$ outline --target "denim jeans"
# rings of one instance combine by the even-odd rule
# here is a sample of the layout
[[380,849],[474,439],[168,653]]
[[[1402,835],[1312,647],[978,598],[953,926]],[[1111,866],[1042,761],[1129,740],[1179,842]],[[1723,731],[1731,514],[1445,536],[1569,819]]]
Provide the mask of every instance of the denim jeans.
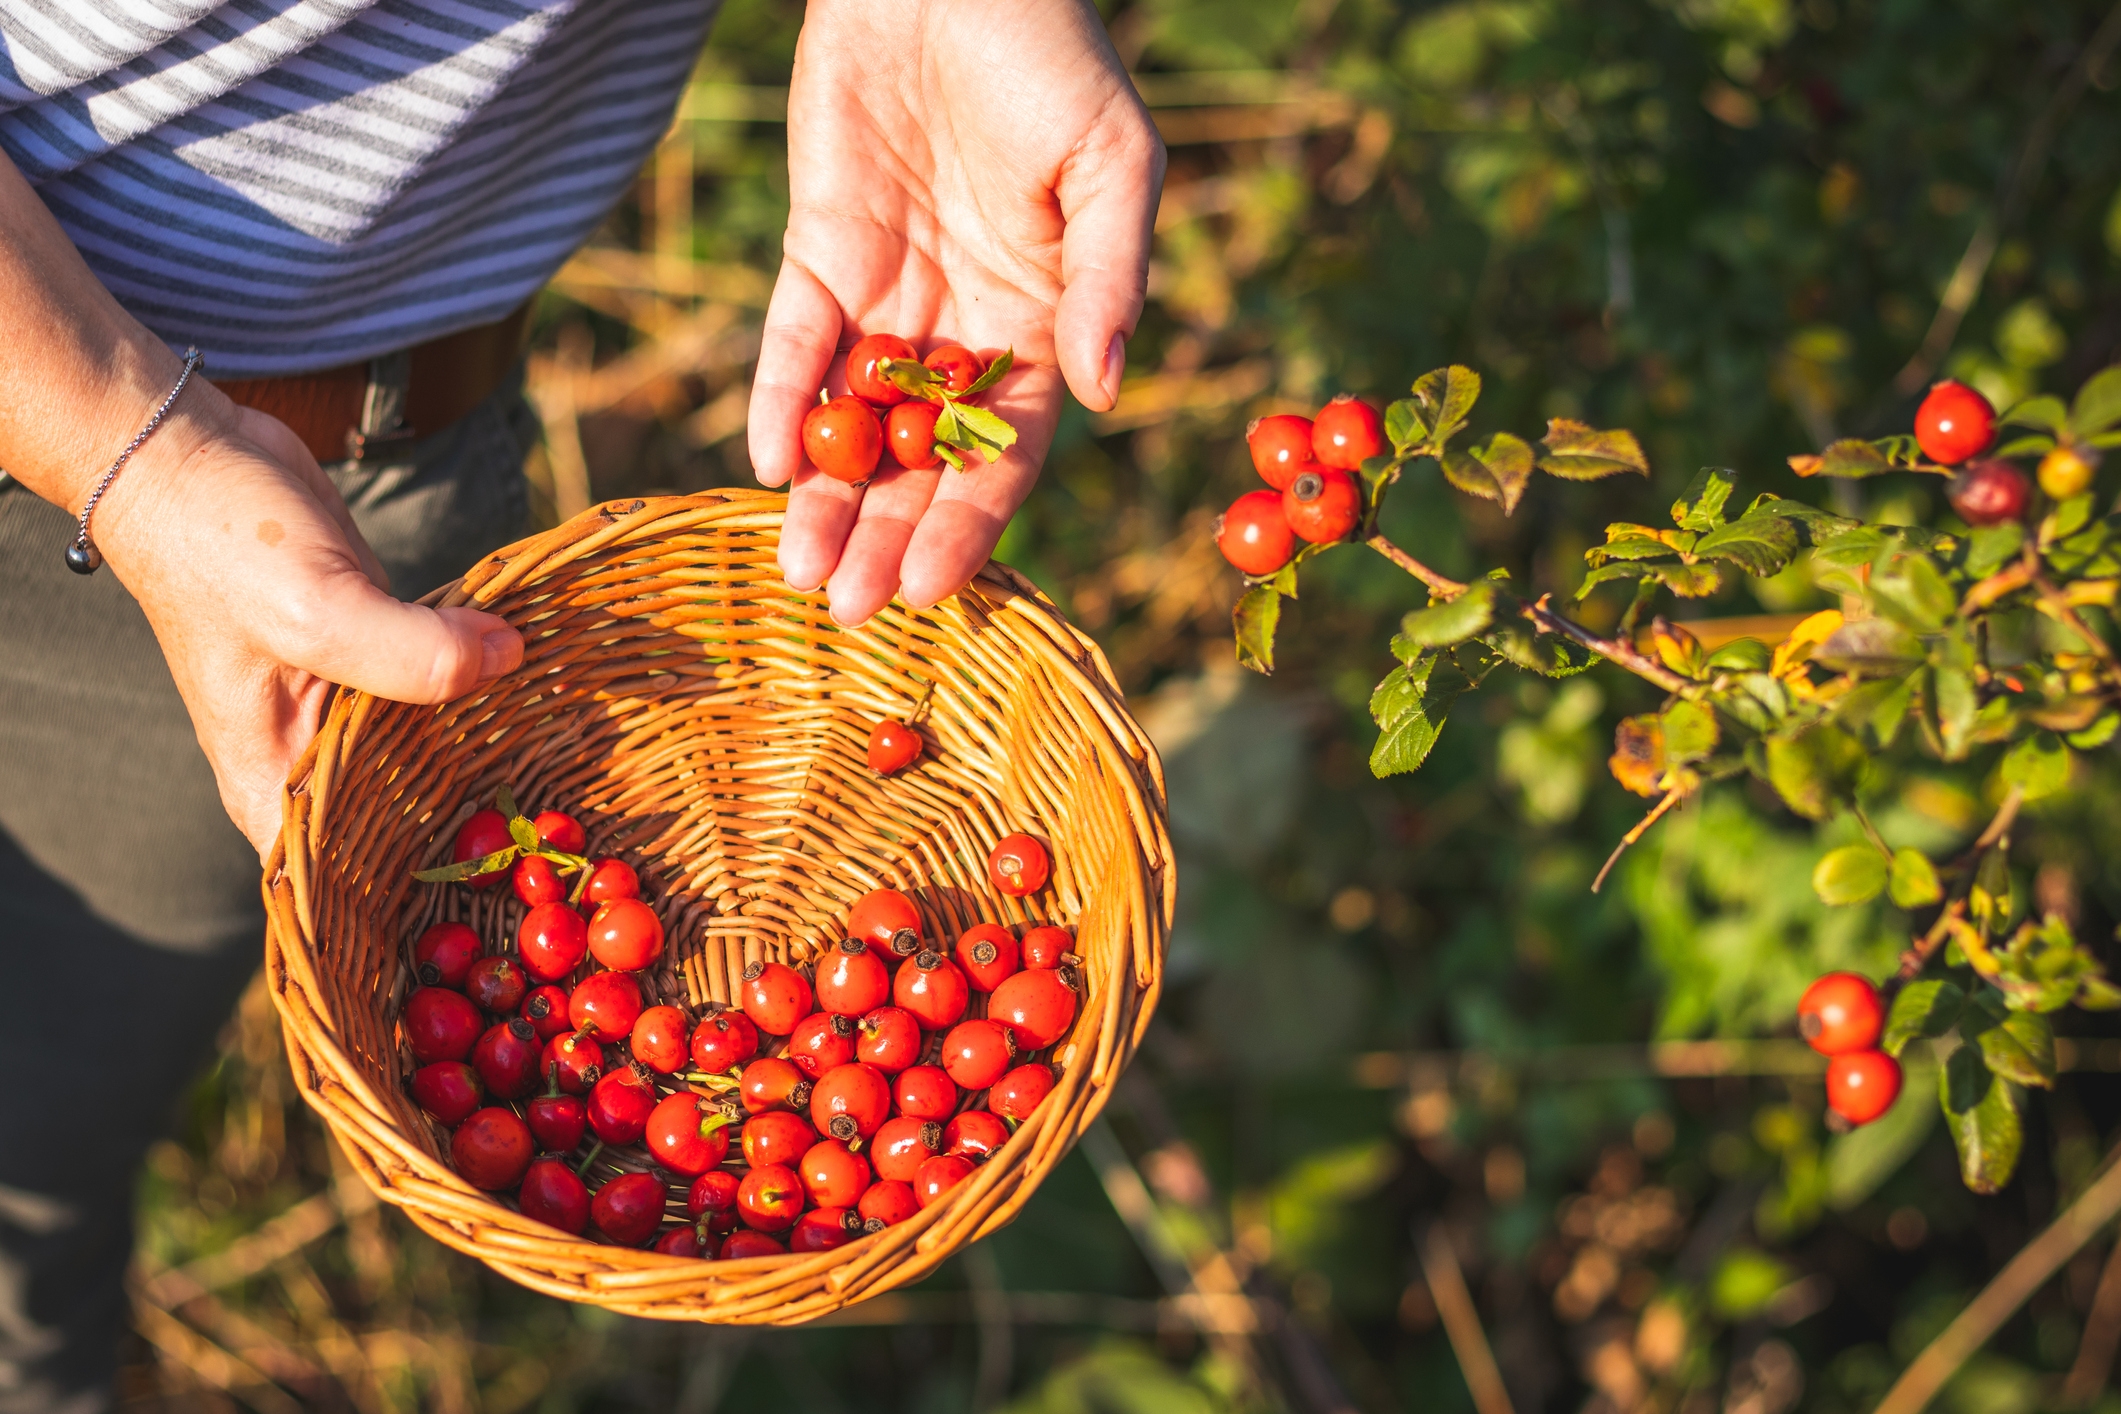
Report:
[[[0,982],[11,1002],[4,1044],[17,1066],[0,1089],[0,1414],[87,1414],[105,1407],[128,1314],[123,1278],[133,1242],[134,1177],[150,1144],[173,1128],[180,1099],[263,954],[257,857],[223,813],[214,780],[144,614],[111,572],[78,578],[61,561],[74,530],[69,516],[14,484],[0,481]],[[528,528],[522,466],[537,429],[514,379],[463,420],[385,460],[327,467],[402,598],[417,598]]]

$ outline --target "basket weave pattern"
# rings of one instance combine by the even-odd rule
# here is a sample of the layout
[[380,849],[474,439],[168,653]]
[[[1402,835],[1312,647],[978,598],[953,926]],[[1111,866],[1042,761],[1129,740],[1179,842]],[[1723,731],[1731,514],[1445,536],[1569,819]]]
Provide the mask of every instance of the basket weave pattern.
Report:
[[[408,706],[341,691],[285,790],[283,833],[266,865],[267,969],[297,1083],[370,1185],[439,1240],[542,1292],[642,1316],[734,1323],[801,1322],[918,1278],[959,1248],[1008,1222],[1102,1107],[1154,1010],[1174,893],[1160,765],[1097,652],[1019,575],[992,563],[962,593],[923,613],[892,605],[859,629],[833,625],[821,598],[789,591],[775,566],[782,496],[723,491],[606,505],[492,555],[428,602],[473,605],[505,616],[526,636],[518,671],[442,707]],[[643,990],[693,1009],[736,999],[749,961],[806,962],[836,942],[850,901],[877,886],[903,889],[923,910],[926,936],[951,942],[973,922],[1060,922],[1075,929],[1084,993],[1074,1030],[1054,1048],[1058,1086],[1001,1151],[919,1216],[830,1252],[723,1261],[683,1259],[571,1238],[466,1185],[446,1163],[448,1136],[415,1106],[402,1084],[415,1064],[397,1039],[396,1013],[412,984],[408,940],[441,918],[469,922],[493,952],[511,944],[521,909],[508,890],[416,884],[411,872],[445,861],[457,826],[507,783],[529,809],[564,808],[588,826],[591,854],[619,853],[635,864],[671,938]],[[1019,901],[990,888],[983,861],[995,840],[1016,829],[1048,840],[1055,868],[1047,891]],[[912,770],[881,780],[864,763],[869,730],[881,717],[908,718],[929,687],[928,752]]]

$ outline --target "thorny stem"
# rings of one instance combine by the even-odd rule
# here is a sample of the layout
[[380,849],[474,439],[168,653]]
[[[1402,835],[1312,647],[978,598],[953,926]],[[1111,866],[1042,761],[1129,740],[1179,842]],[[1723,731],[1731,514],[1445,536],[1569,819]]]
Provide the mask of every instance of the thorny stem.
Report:
[[[1971,885],[1971,876],[1955,889],[1955,895],[1941,910],[1927,932],[1902,953],[1899,965],[1891,981],[1895,988],[1917,977],[1945,942],[1955,921],[1966,912],[1966,894]],[[1999,806],[1995,815],[1972,845],[1946,869],[1948,873],[1962,871],[2008,835],[2024,801],[2023,789],[2013,785]]]
[[1372,535],[1365,543],[1372,549],[1427,586],[1440,598],[1452,599],[1465,592],[1469,586],[1434,571],[1396,545],[1380,532]]
[[1683,789],[1676,789],[1667,793],[1617,844],[1594,880],[1590,891],[1598,893],[1610,872],[1627,849],[1637,842],[1657,820],[1686,798],[1689,792]]

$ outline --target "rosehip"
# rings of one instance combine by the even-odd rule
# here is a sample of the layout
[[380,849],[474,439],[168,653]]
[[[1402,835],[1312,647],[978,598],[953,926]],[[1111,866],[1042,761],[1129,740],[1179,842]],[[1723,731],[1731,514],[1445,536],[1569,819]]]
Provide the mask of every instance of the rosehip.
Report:
[[2090,448],[2062,445],[2052,449],[2044,456],[2037,469],[2037,479],[2042,491],[2053,500],[2066,500],[2082,493],[2092,484],[2099,461],[2099,454]]
[[780,1057],[762,1057],[745,1066],[740,1078],[739,1089],[744,1106],[750,1113],[757,1114],[770,1110],[788,1108],[808,1108],[811,1083],[791,1061]]
[[810,1103],[810,1118],[819,1131],[842,1141],[866,1139],[875,1133],[890,1114],[891,1086],[884,1073],[872,1066],[856,1062],[834,1068],[815,1082]]
[[481,953],[480,938],[469,926],[460,922],[443,922],[431,926],[422,933],[414,948],[415,973],[422,985],[461,989],[466,975]]
[[587,1106],[580,1096],[558,1092],[555,1078],[553,1087],[546,1094],[532,1098],[525,1107],[526,1120],[540,1147],[549,1152],[568,1153],[579,1147],[587,1127]]
[[585,829],[573,816],[561,811],[547,810],[533,817],[532,823],[541,844],[555,851],[578,856],[585,852],[587,842]]
[[655,1106],[647,1120],[644,1132],[646,1148],[658,1163],[673,1172],[692,1178],[720,1165],[729,1150],[728,1118],[689,1090],[664,1096]]
[[940,1066],[920,1065],[900,1072],[894,1079],[893,1090],[894,1104],[902,1117],[919,1119],[946,1119],[955,1111],[959,1097],[957,1086]]
[[973,1166],[967,1159],[946,1154],[929,1159],[921,1165],[911,1186],[921,1209],[929,1206],[942,1199],[952,1189],[972,1173]]
[[874,1233],[915,1216],[920,1208],[911,1183],[899,1181],[878,1181],[865,1190],[856,1210],[863,1219],[865,1232]]
[[439,1061],[419,1067],[412,1075],[410,1085],[412,1096],[419,1106],[445,1126],[454,1127],[480,1107],[481,1083],[477,1071],[460,1061]]
[[935,951],[923,951],[899,966],[893,985],[892,1000],[896,1007],[909,1013],[927,1030],[943,1030],[955,1024],[963,1015],[969,1003],[969,988],[962,972],[952,961]]
[[856,1059],[889,1074],[895,1074],[917,1063],[924,1046],[919,1024],[911,1013],[899,1007],[881,1007],[863,1017],[857,1027]]
[[1829,1061],[1826,1077],[1827,1103],[1836,1113],[1853,1125],[1863,1125],[1878,1119],[1890,1109],[1899,1094],[1903,1078],[1901,1068],[1895,1060],[1879,1051],[1863,1050],[1834,1056]]
[[884,438],[893,460],[902,467],[909,469],[927,469],[939,465],[941,460],[936,451],[935,426],[942,410],[939,404],[922,399],[902,403],[890,409],[884,420]]
[[937,348],[923,360],[924,366],[941,376],[948,391],[960,395],[984,374],[985,366],[977,354],[964,346],[951,344]]
[[820,1208],[852,1208],[871,1181],[870,1161],[840,1142],[827,1139],[817,1143],[804,1153],[797,1168],[810,1201]]
[[1273,574],[1284,566],[1295,551],[1295,536],[1283,511],[1283,492],[1263,490],[1241,495],[1217,520],[1214,530],[1219,550],[1227,561],[1245,575],[1256,577]]
[[1349,471],[1357,469],[1365,459],[1382,454],[1386,449],[1382,416],[1373,407],[1349,394],[1343,393],[1336,396],[1315,418],[1313,428],[1313,454],[1317,461],[1328,467]]
[[1304,470],[1284,493],[1283,515],[1296,535],[1312,543],[1332,543],[1344,539],[1357,527],[1361,518],[1361,493],[1352,475],[1330,468]]
[[859,938],[847,937],[819,963],[815,983],[816,1002],[824,1011],[844,1016],[861,1016],[883,1004],[892,992],[892,977],[881,958]]
[[544,984],[531,990],[526,996],[518,1013],[531,1023],[541,1040],[549,1041],[553,1037],[571,1029],[571,1023],[568,1017],[568,1000],[566,991],[554,985]]
[[632,1056],[658,1073],[671,1074],[685,1067],[688,1056],[687,1041],[690,1025],[683,1011],[674,1006],[658,1005],[644,1010],[631,1028],[629,1047]]
[[1055,1088],[1055,1079],[1049,1066],[1037,1063],[1015,1067],[989,1090],[988,1109],[1005,1120],[1022,1121],[1029,1118],[1039,1104]]
[[809,1150],[821,1142],[817,1131],[799,1115],[782,1110],[752,1116],[744,1122],[740,1138],[742,1155],[747,1166],[756,1169],[777,1164],[793,1168]]
[[2011,463],[1997,459],[1970,462],[1949,480],[1946,491],[1953,510],[1970,526],[1989,526],[2023,519],[2030,499],[2031,485],[2023,472]]
[[1019,1050],[1026,1053],[1049,1047],[1064,1036],[1075,1019],[1078,997],[1056,970],[1034,969],[1020,972],[1005,981],[990,998],[987,1015],[1012,1029]]
[[904,402],[909,397],[876,366],[885,359],[918,362],[918,354],[906,340],[891,334],[871,334],[857,341],[848,355],[847,380],[851,394],[867,402],[887,407]]
[[943,1145],[943,1125],[937,1121],[901,1116],[887,1121],[877,1132],[871,1150],[877,1177],[883,1180],[911,1182],[923,1162],[941,1152]]
[[698,1022],[691,1037],[691,1052],[694,1063],[700,1070],[718,1074],[726,1073],[747,1063],[757,1054],[759,1043],[758,1029],[743,1012],[720,1009]]
[[1313,442],[1313,424],[1310,419],[1290,414],[1277,414],[1253,420],[1247,429],[1246,439],[1253,465],[1264,481],[1277,490],[1285,490],[1300,472],[1316,464]]
[[1050,858],[1042,842],[1028,834],[1016,833],[1003,837],[989,853],[988,872],[991,883],[1003,894],[1015,897],[1029,896],[1045,887],[1050,873]]
[[522,1003],[529,985],[523,967],[514,960],[502,955],[482,957],[470,969],[465,980],[465,993],[483,1011],[499,1015],[511,1013]]
[[1017,970],[1019,965],[1019,947],[1015,938],[1007,929],[995,924],[979,924],[962,934],[953,956],[974,990],[990,993],[1003,980]]
[[723,1240],[717,1255],[720,1260],[733,1260],[786,1254],[788,1250],[784,1244],[762,1232],[746,1228],[732,1231]]
[[920,757],[923,749],[923,738],[908,725],[893,718],[877,722],[870,735],[867,751],[867,763],[870,769],[882,775],[891,775],[909,766]]
[[738,1176],[725,1170],[713,1170],[699,1176],[689,1188],[687,1196],[687,1212],[694,1218],[724,1213],[732,1213],[735,1207],[740,1180]]
[[484,1028],[477,1009],[463,994],[440,987],[421,987],[412,992],[405,1003],[400,1023],[407,1045],[417,1059],[426,1063],[463,1060],[471,1051]]
[[1875,1047],[1885,1022],[1885,1007],[1874,985],[1865,977],[1843,971],[1823,975],[1808,987],[1798,1006],[1799,1032],[1818,1053],[1831,1056]]
[[640,898],[640,890],[637,872],[628,864],[616,858],[602,858],[590,861],[588,882],[583,886],[582,905],[591,912],[604,903],[623,898]]
[[1060,967],[1072,950],[1073,939],[1066,929],[1057,925],[1042,925],[1027,932],[1021,940],[1021,956],[1023,968],[1030,969],[1051,970]]
[[518,928],[517,945],[523,968],[531,977],[543,982],[558,981],[573,972],[587,953],[587,930],[581,915],[562,902],[540,905],[527,913]]
[[788,1036],[801,1019],[814,1009],[811,984],[799,973],[783,964],[775,962],[752,962],[744,971],[743,1011],[762,1032],[776,1036]]
[[601,1044],[591,1038],[580,1036],[570,1030],[547,1040],[540,1062],[541,1071],[552,1077],[563,1091],[573,1094],[587,1094],[598,1082],[607,1066],[607,1057]]
[[458,1175],[475,1188],[490,1192],[516,1188],[534,1158],[534,1139],[525,1123],[509,1109],[491,1106],[471,1114],[454,1132],[451,1143],[451,1161]]
[[875,473],[882,451],[884,432],[875,412],[859,398],[842,396],[809,409],[803,420],[801,434],[805,453],[811,464],[823,475],[850,485],[864,482]]
[[864,1234],[862,1219],[849,1207],[819,1207],[803,1213],[798,1220],[789,1238],[789,1250],[807,1253],[836,1249]]
[[984,1090],[993,1085],[1009,1070],[1018,1052],[1014,1033],[999,1021],[987,1019],[962,1021],[945,1036],[942,1047],[942,1067],[951,1082],[969,1092]]
[[920,950],[921,921],[917,908],[905,894],[891,889],[878,889],[859,897],[849,909],[845,935],[864,942],[880,953],[888,952],[901,956],[909,956]]
[[623,972],[638,971],[652,964],[663,950],[665,936],[662,923],[651,907],[637,899],[616,899],[601,904],[590,921],[587,932],[589,953],[606,967]]
[[1985,450],[1993,439],[1995,427],[1995,409],[1982,394],[1961,382],[1947,379],[1934,384],[1916,411],[1914,426],[1916,440],[1923,453],[1939,464],[1954,465]]
[[1002,1119],[988,1110],[966,1110],[956,1115],[945,1125],[943,1135],[943,1150],[945,1154],[981,1163],[1008,1142],[1009,1129]]
[[512,891],[527,908],[546,903],[564,903],[570,888],[551,861],[541,856],[527,855],[518,858],[510,873]]
[[519,1016],[486,1031],[474,1048],[472,1062],[487,1090],[500,1099],[520,1099],[536,1089],[540,1073],[540,1047],[534,1028]]
[[855,1057],[855,1023],[846,1016],[828,1012],[816,1012],[803,1019],[790,1034],[783,1056],[813,1081],[837,1066],[851,1062]]
[[[507,820],[497,809],[482,809],[470,816],[459,829],[453,843],[451,862],[455,864],[467,863],[511,848],[514,842],[508,831]],[[481,874],[475,875],[463,881],[473,888],[486,889],[506,878],[508,866],[504,864]]]
[[661,1225],[664,1216],[666,1193],[663,1183],[650,1173],[628,1172],[609,1180],[596,1193],[590,1208],[591,1219],[598,1231],[618,1245],[637,1247],[648,1241]]
[[705,1250],[702,1245],[703,1228],[695,1224],[676,1227],[665,1233],[654,1242],[652,1250],[660,1254],[676,1257],[697,1259],[703,1256]]
[[518,1195],[518,1205],[523,1215],[572,1235],[580,1235],[588,1226],[592,1199],[585,1184],[565,1163],[553,1158],[540,1158],[531,1163],[525,1173]]
[[587,1107],[590,1126],[598,1139],[609,1145],[622,1146],[637,1143],[643,1136],[647,1121],[657,1102],[656,1092],[646,1079],[631,1067],[621,1066],[603,1075],[590,1090]]
[[628,973],[605,971],[593,973],[574,988],[569,997],[568,1016],[575,1029],[608,1041],[628,1036],[643,1010],[643,1000],[638,983]]
[[794,1224],[803,1207],[804,1195],[800,1180],[792,1169],[781,1163],[753,1169],[742,1181],[739,1188],[738,1207],[743,1220],[752,1228],[768,1233],[783,1231]]

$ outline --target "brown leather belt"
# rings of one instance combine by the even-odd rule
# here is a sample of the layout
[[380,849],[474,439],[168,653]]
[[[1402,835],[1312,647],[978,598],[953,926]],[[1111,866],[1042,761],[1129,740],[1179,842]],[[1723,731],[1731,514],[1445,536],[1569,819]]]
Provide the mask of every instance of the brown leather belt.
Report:
[[395,354],[311,373],[251,379],[214,380],[217,387],[236,403],[270,414],[294,430],[321,464],[384,455],[414,439],[441,431],[468,414],[499,388],[522,355],[530,307],[527,303],[499,321],[446,335]]

